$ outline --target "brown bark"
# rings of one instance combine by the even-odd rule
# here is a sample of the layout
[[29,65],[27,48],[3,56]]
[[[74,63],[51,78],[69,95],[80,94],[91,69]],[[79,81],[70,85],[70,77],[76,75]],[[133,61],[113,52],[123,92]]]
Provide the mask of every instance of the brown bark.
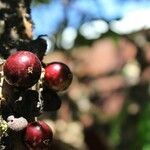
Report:
[[12,51],[16,50],[20,41],[28,41],[32,39],[32,21],[30,15],[30,8],[31,0],[0,0],[0,51],[1,49],[0,53],[2,56],[6,58],[11,52]]
[[[33,25],[30,14],[30,8],[31,0],[0,0],[0,53],[1,57],[6,59],[11,53],[18,50],[18,47],[20,47],[20,42],[28,42],[32,40],[32,29]],[[6,149],[15,150],[21,150],[25,149],[24,145],[23,144],[22,134],[23,133],[19,132],[10,131],[8,135],[4,141],[4,146],[6,146],[5,150]],[[7,89],[3,89],[3,92],[9,93],[11,89],[5,88]],[[1,96],[2,98],[2,94],[0,94]],[[6,104],[4,105],[7,105],[7,101]],[[1,106],[0,109],[2,109]],[[4,91],[7,90],[9,91]]]

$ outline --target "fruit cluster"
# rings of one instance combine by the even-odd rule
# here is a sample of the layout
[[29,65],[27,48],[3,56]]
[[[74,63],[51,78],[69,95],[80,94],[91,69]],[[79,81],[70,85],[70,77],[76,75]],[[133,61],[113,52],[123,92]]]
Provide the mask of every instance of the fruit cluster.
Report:
[[48,64],[43,68],[41,62],[36,55],[28,51],[18,51],[8,57],[3,66],[3,70],[2,70],[4,77],[2,87],[2,99],[6,101],[1,106],[1,111],[3,119],[7,120],[9,129],[15,132],[22,130],[23,132],[25,145],[30,149],[39,149],[37,148],[43,149],[47,147],[52,140],[53,134],[51,127],[47,125],[44,121],[34,121],[34,118],[39,116],[42,112],[47,111],[55,111],[59,109],[61,105],[61,101],[59,97],[57,92],[63,91],[67,89],[71,83],[73,78],[73,74],[72,73],[66,64],[59,62],[53,62]]

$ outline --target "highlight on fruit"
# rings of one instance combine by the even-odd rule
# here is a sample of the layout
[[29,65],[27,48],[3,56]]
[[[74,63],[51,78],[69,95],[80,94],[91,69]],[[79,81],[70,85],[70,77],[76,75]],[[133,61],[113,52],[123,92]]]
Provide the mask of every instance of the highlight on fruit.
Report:
[[51,89],[57,91],[63,91],[67,89],[70,85],[72,81],[73,77],[73,75],[71,71],[67,65],[61,62],[53,62],[49,64],[45,67],[45,72],[44,81],[47,86]]
[[19,51],[9,56],[6,61],[3,68],[4,73],[4,77],[7,82],[11,85],[13,85],[19,87],[28,88],[34,85],[39,80],[41,73],[41,63],[37,56],[34,54],[28,51]]
[[[43,67],[41,62],[37,56],[37,55],[33,53],[28,51],[23,50],[14,53],[7,58],[3,66],[2,73],[3,71],[2,95],[6,102],[4,106],[2,106],[2,117],[6,119],[6,124],[0,124],[0,134],[3,134],[7,132],[6,129],[7,128],[13,133],[21,133],[23,139],[21,139],[24,145],[28,149],[44,149],[50,147],[53,139],[53,131],[51,127],[43,121],[38,121],[38,117],[45,112],[57,111],[61,106],[62,102],[57,92],[61,92],[69,88],[73,78],[73,75],[69,67],[65,64],[61,62],[52,62]],[[6,133],[11,137],[10,133]],[[7,142],[5,146],[7,147]]]

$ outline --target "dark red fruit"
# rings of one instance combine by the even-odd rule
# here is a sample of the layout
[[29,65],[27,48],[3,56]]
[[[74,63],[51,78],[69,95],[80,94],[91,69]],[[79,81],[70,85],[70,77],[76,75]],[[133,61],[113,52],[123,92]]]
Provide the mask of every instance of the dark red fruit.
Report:
[[4,69],[4,76],[6,81],[11,85],[13,85],[19,87],[27,88],[32,86],[39,80],[41,73],[41,63],[37,56],[34,54],[30,52],[26,51],[21,51],[17,52],[8,57],[4,65],[3,71]]
[[71,83],[73,78],[73,75],[69,68],[66,64],[59,62],[55,62],[48,64],[45,68],[45,73],[44,80],[46,84],[50,89],[58,91],[62,91],[67,89]]
[[43,150],[41,149],[47,148],[49,147],[51,142],[52,142],[53,137],[53,133],[51,128],[44,122],[43,121],[39,121],[37,122],[33,122],[29,124],[28,125],[26,128],[24,137],[25,143],[28,148],[38,149]]

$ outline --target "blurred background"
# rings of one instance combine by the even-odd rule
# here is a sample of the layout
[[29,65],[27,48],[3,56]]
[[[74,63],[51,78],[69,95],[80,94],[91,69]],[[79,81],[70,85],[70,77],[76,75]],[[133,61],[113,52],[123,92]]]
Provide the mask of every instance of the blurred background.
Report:
[[53,145],[53,150],[150,150],[150,0],[34,0],[31,9],[34,26],[33,31],[35,39],[39,35],[44,34],[48,35],[49,45],[46,56],[43,61],[47,64],[53,61],[60,61],[66,63],[70,68],[74,74],[74,78],[72,84],[67,91],[59,94],[62,100],[61,108],[56,112],[48,112],[44,117],[52,122],[55,129],[55,139]]

